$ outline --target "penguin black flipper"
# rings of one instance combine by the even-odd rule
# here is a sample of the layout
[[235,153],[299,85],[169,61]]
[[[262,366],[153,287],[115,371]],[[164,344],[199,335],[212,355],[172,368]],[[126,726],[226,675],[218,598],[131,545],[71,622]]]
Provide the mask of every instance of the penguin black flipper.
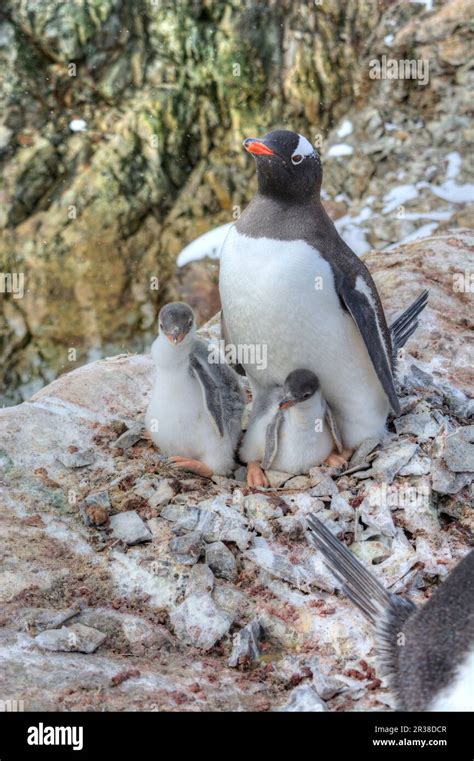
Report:
[[262,468],[265,470],[271,467],[271,465],[276,455],[278,448],[278,440],[279,432],[283,419],[283,413],[279,410],[275,415],[271,423],[266,428],[264,456],[262,462]]
[[240,420],[244,404],[243,394],[236,376],[222,356],[222,362],[209,362],[210,355],[207,342],[197,339],[190,355],[190,370],[199,382],[203,395],[203,399],[211,421],[222,438],[226,428],[230,431],[235,427],[240,428]]
[[[392,349],[389,335],[385,336],[381,326],[375,306],[376,301],[371,299],[372,289],[369,283],[363,278],[357,278],[355,285],[346,277],[341,272],[336,283],[338,293],[344,304],[354,320],[364,341],[374,368],[394,413],[398,416],[401,411],[392,373]],[[363,279],[363,284],[359,282]]]

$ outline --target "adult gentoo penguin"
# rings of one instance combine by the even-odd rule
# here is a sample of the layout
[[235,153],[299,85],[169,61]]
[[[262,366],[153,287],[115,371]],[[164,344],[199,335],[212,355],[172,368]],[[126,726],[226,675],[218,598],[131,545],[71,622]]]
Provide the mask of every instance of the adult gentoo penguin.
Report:
[[308,538],[322,553],[332,572],[342,584],[342,590],[374,625],[378,655],[386,670],[400,710],[413,711],[474,711],[474,550],[470,551],[452,571],[423,606],[417,607],[410,601],[387,591],[378,581],[315,515],[310,515]]
[[153,441],[176,467],[190,470],[200,475],[209,477],[213,474],[228,475],[233,468],[235,452],[241,431],[241,423],[244,406],[244,398],[237,375],[226,363],[224,358],[218,362],[216,351],[210,352],[208,343],[197,335],[194,315],[190,307],[184,303],[174,302],[162,308],[159,315],[159,334],[152,346],[151,354],[157,369],[156,381],[146,415],[146,425]]
[[243,147],[256,158],[258,191],[237,222],[231,227],[222,247],[220,273],[223,335],[226,341],[237,346],[267,345],[267,367],[259,369],[243,362],[255,397],[260,389],[282,384],[292,370],[302,367],[312,370],[319,378],[323,395],[333,411],[344,447],[353,448],[366,438],[382,435],[390,408],[399,415],[400,409],[394,383],[391,339],[377,289],[366,267],[341,238],[322,206],[320,198],[322,171],[318,153],[304,136],[285,130],[269,132],[263,139],[246,138]]
[[[312,372],[305,369],[298,369],[290,372],[282,386],[278,386],[260,393],[254,402],[249,423],[240,451],[240,458],[247,463],[247,485],[252,486],[265,486],[270,485],[263,470],[270,468],[295,475],[305,473],[312,467],[320,464],[330,456],[337,458],[337,455],[331,455],[335,446],[340,449],[340,441],[331,412],[322,396],[318,377]],[[342,457],[329,463],[336,465],[344,462]]]

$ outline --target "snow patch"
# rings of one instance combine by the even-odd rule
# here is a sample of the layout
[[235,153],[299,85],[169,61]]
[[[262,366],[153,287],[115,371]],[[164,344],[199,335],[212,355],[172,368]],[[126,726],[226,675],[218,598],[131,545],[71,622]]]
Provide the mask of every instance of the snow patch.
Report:
[[193,261],[196,261],[208,257],[214,259],[218,259],[225,239],[233,223],[228,223],[210,230],[193,241],[184,248],[177,257],[177,266],[181,267]]

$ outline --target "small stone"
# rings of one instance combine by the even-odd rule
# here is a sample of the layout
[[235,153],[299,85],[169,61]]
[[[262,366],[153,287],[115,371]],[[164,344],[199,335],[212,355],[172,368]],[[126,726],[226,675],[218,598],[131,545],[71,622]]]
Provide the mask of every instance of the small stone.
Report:
[[202,537],[199,532],[191,532],[181,536],[177,537],[169,542],[169,549],[175,558],[177,562],[186,565],[195,565],[203,553],[204,545]]
[[106,635],[96,629],[78,623],[61,629],[47,630],[42,632],[35,637],[36,643],[43,649],[52,651],[93,653],[106,639]]
[[307,663],[312,672],[313,678],[313,686],[320,698],[325,701],[329,700],[344,689],[343,684],[339,681],[321,671],[319,664],[319,659],[314,657]]
[[431,466],[431,462],[430,458],[425,456],[415,455],[404,467],[400,469],[399,474],[401,476],[411,476],[409,475],[419,476],[429,474]]
[[432,461],[431,468],[432,489],[440,494],[456,494],[472,481],[474,477],[472,473],[454,473],[449,470],[440,459]]
[[150,655],[151,650],[159,650],[172,644],[172,637],[165,627],[161,625],[153,625],[148,621],[135,616],[127,616],[122,623],[122,629],[124,636],[128,643],[132,655],[141,656]]
[[226,546],[223,542],[217,541],[206,546],[205,559],[206,563],[211,569],[215,576],[231,581],[235,580],[237,576],[237,567],[236,560],[232,552]]
[[211,594],[214,588],[214,575],[209,567],[203,563],[199,563],[191,567],[186,587],[186,597],[196,594]]
[[72,452],[62,452],[58,457],[59,461],[68,468],[80,468],[92,465],[96,460],[96,455],[93,449],[87,449],[79,450]]
[[460,429],[454,433],[447,436],[446,441],[444,457],[446,464],[450,470],[457,473],[474,472],[474,424]]
[[292,474],[269,469],[265,471],[270,487],[275,489],[282,487],[285,482],[289,480],[292,476]]
[[233,619],[249,612],[250,603],[247,595],[235,586],[220,581],[216,586],[212,595],[214,601],[219,608],[232,615]]
[[112,531],[112,536],[116,539],[122,540],[128,545],[132,545],[152,540],[152,535],[149,529],[136,511],[127,511],[111,516],[110,521],[110,527]]
[[186,530],[191,531],[195,529],[198,523],[200,516],[200,511],[198,507],[189,505],[185,506],[181,505],[168,505],[161,510],[160,517],[177,524],[176,528],[180,530]]
[[366,540],[368,541],[357,542],[353,542],[350,548],[353,553],[362,561],[369,564],[382,562],[385,559],[391,555],[390,551],[382,542]]
[[419,446],[418,444],[405,441],[400,442],[396,442],[380,452],[377,457],[373,462],[371,468],[355,474],[355,477],[360,479],[373,478],[391,484],[398,473],[412,458],[418,450]]
[[256,493],[246,496],[243,501],[243,508],[247,516],[252,519],[263,520],[269,520],[273,518],[281,517],[283,515],[281,507],[275,507],[265,495]]
[[167,479],[162,479],[157,483],[152,481],[148,478],[142,478],[136,483],[133,491],[137,495],[146,499],[151,508],[155,508],[168,504],[175,495],[175,491]]
[[376,438],[368,438],[361,442],[354,452],[350,460],[350,466],[361,464],[366,461],[367,456],[373,452],[380,442],[380,439]]
[[310,488],[311,484],[311,481],[309,477],[305,475],[298,475],[285,482],[285,489],[295,489],[304,490]]
[[48,629],[54,629],[60,626],[66,621],[79,613],[81,609],[79,604],[70,608],[57,610],[50,608],[36,608],[30,609],[20,615],[19,620],[19,624],[21,629],[27,630],[31,627],[41,630]]
[[271,550],[269,546],[262,543],[245,553],[245,557],[253,561],[261,568],[276,577],[288,582],[296,588],[307,592],[311,591],[311,585],[314,581],[314,578],[308,570],[302,566],[291,562],[281,555],[277,554]]
[[440,425],[434,419],[430,413],[426,412],[418,412],[410,413],[399,418],[394,421],[395,428],[398,434],[414,434],[420,442],[425,442],[430,438],[434,438],[439,431]]
[[352,519],[354,516],[354,509],[349,504],[346,499],[344,499],[340,493],[336,492],[332,497],[331,502],[331,509],[339,518],[346,519]]
[[211,649],[217,641],[227,634],[232,623],[232,616],[220,610],[215,603],[210,595],[202,594],[195,594],[188,597],[171,612],[170,619],[171,623],[174,628],[176,636],[185,644],[205,650]]
[[317,497],[322,496],[331,496],[337,493],[338,490],[336,485],[332,478],[328,476],[327,470],[317,467],[310,469],[309,475],[310,481],[312,487],[311,492],[311,496]]
[[289,699],[286,703],[280,710],[283,712],[323,712],[328,710],[324,702],[310,685],[305,684],[298,686],[291,691]]
[[231,655],[227,664],[231,667],[249,668],[258,658],[260,653],[259,646],[259,641],[263,633],[260,622],[256,619],[254,619],[233,636],[233,645]]
[[113,448],[127,449],[131,447],[144,437],[144,424],[141,422],[135,424],[118,437],[112,445]]
[[102,490],[100,491],[86,496],[84,501],[88,505],[101,507],[106,509],[110,509],[111,505],[108,490]]

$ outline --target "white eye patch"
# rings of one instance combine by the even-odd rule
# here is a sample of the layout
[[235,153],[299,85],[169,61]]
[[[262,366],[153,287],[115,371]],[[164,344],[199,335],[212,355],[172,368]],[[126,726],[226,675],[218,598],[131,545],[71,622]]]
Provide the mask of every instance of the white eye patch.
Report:
[[315,149],[307,139],[303,136],[298,133],[299,140],[296,148],[291,158],[293,164],[298,164],[302,162],[305,157],[315,154]]

